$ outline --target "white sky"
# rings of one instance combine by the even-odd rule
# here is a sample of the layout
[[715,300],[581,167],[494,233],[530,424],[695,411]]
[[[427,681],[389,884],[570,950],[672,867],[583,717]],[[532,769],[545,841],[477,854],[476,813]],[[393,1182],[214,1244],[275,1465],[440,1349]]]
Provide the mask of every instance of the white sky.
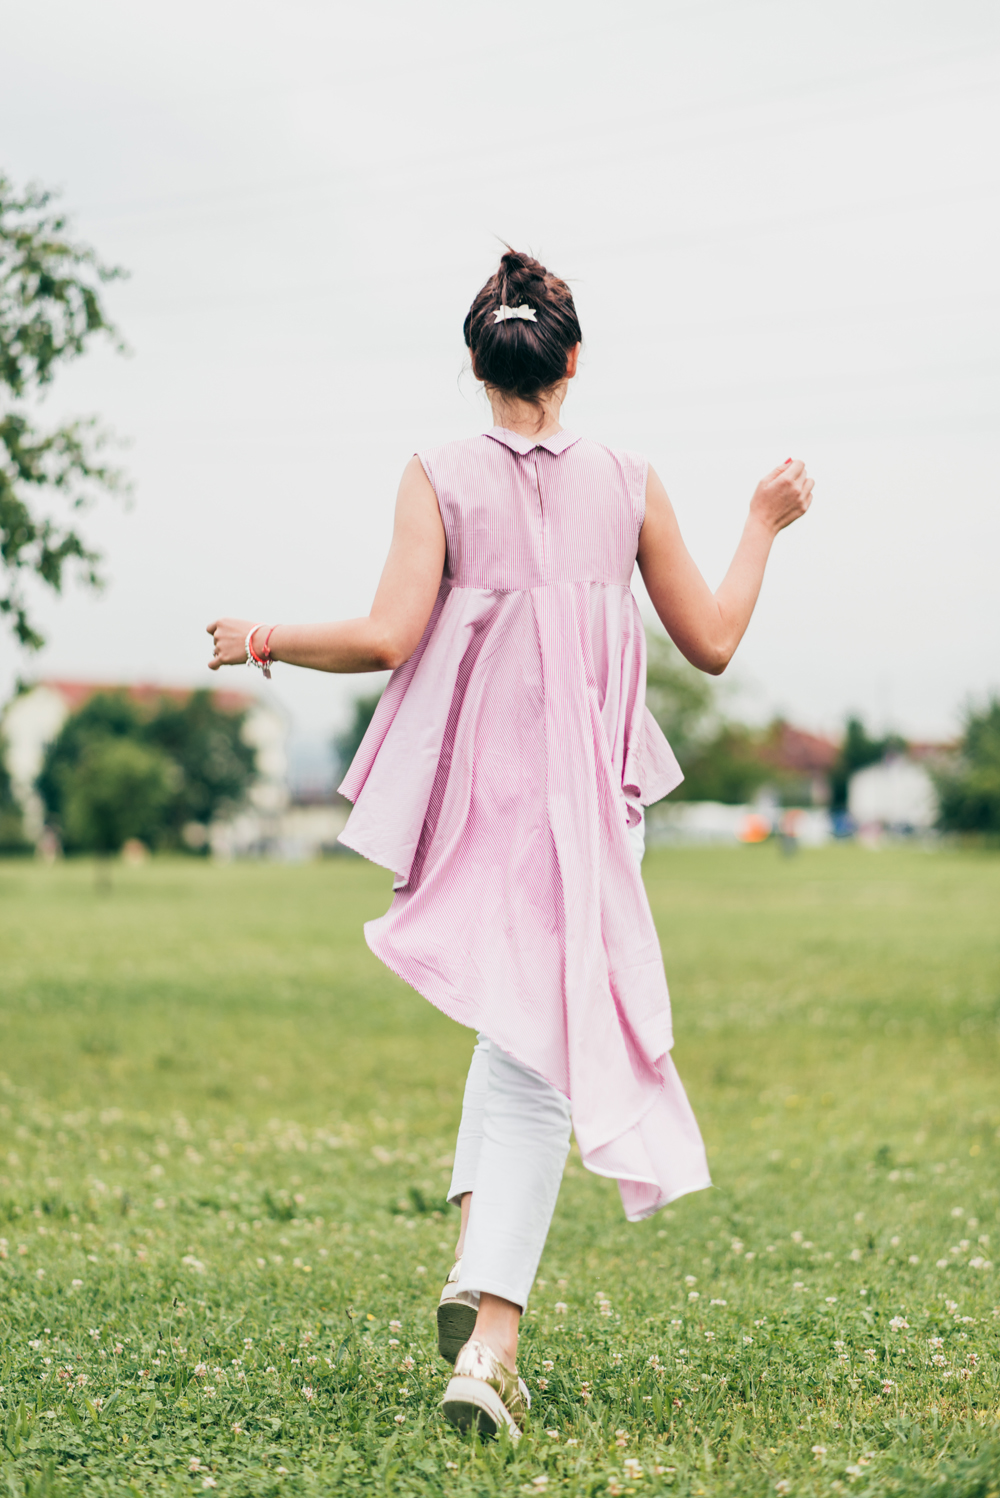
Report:
[[[790,454],[805,457],[818,482],[812,514],[778,541],[757,614],[733,668],[754,717],[782,709],[802,725],[835,730],[848,709],[918,736],[954,732],[963,701],[1000,685],[998,430],[1000,8],[986,0],[704,0],[482,4],[477,0],[336,4],[175,0],[168,8],[105,0],[8,4],[0,53],[0,163],[14,178],[62,187],[80,235],[133,274],[107,296],[134,356],[91,355],[60,379],[46,403],[47,416],[95,411],[126,438],[137,502],[127,515],[110,502],[87,517],[88,534],[107,551],[111,587],[99,601],[78,593],[39,606],[51,645],[35,659],[0,644],[0,697],[19,673],[208,682],[205,624],[217,612],[288,621],[367,612],[388,541],[397,477],[412,451],[486,428],[488,412],[465,367],[461,319],[507,237],[572,281],[586,341],[581,373],[563,415],[570,429],[646,453],[668,485],[692,552],[713,584],[722,577],[757,477]],[[279,668],[273,687],[306,745],[335,729],[360,681]]]

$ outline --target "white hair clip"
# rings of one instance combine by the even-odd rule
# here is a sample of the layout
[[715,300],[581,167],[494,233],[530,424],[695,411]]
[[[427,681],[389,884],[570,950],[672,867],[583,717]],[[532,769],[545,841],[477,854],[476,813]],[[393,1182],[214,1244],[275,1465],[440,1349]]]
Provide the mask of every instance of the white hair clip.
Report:
[[534,309],[525,304],[515,307],[503,305],[494,311],[494,322],[498,323],[508,319],[519,319],[537,321]]

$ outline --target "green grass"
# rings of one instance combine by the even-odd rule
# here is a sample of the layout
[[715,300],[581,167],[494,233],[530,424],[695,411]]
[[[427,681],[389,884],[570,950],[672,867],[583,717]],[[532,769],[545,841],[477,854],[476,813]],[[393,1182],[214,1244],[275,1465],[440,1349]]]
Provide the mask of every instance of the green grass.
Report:
[[0,864],[0,1488],[12,1497],[70,1494],[483,1494],[882,1495],[1000,1498],[1000,1266],[1000,1072],[1000,856],[966,852],[837,848],[784,860],[770,846],[734,851],[654,851],[644,867],[676,1006],[677,1060],[708,1141],[716,1186],[635,1227],[624,1223],[615,1188],[571,1160],[522,1339],[521,1368],[535,1395],[530,1431],[517,1448],[458,1438],[436,1414],[447,1371],[435,1354],[433,1310],[454,1242],[457,1215],[442,1203],[471,1039],[397,981],[366,952],[360,924],[388,904],[388,876],[348,858],[303,868],[165,861],[115,872],[112,894],[99,893],[88,865]]

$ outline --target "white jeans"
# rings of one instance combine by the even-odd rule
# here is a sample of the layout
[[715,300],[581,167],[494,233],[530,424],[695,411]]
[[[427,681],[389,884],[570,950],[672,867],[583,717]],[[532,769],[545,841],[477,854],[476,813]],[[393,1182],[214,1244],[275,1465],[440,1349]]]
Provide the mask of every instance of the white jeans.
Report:
[[[570,1142],[571,1124],[570,1102],[559,1090],[480,1034],[477,1039],[467,1079],[448,1200],[458,1204],[467,1192],[473,1192],[458,1289],[497,1295],[524,1308],[538,1267],[556,1203]],[[627,830],[634,853],[641,864],[644,851],[644,818],[640,807],[640,822]]]

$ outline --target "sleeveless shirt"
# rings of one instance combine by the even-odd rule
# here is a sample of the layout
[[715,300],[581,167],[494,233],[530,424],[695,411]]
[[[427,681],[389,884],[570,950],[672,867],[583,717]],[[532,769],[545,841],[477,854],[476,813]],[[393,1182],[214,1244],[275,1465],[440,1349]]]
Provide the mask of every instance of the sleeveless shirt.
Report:
[[370,949],[404,980],[456,1021],[478,1030],[567,1095],[582,1159],[591,1171],[618,1179],[626,1215],[634,1221],[710,1181],[702,1138],[673,1063],[670,1005],[659,942],[626,827],[683,779],[675,757],[645,705],[645,636],[630,584],[644,514],[647,463],[639,457],[560,432],[540,442],[498,427],[488,433],[418,455],[438,500],[446,537],[445,575],[431,617],[414,654],[392,675],[340,791],[355,804],[340,841],[397,875],[390,911],[364,928]]

